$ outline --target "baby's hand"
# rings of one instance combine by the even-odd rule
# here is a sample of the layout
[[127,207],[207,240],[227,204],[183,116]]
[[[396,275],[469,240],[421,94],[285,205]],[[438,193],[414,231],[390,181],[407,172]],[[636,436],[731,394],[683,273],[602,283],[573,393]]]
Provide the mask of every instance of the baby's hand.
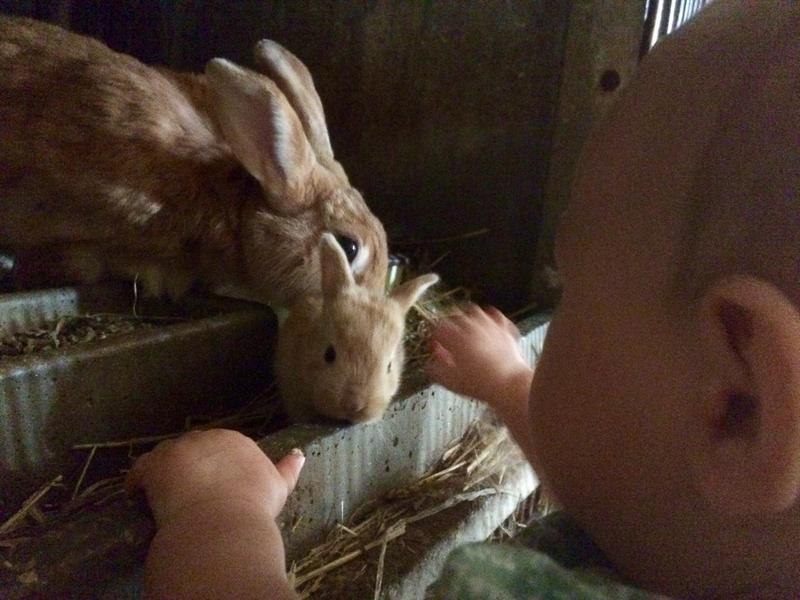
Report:
[[177,439],[162,442],[152,451],[138,458],[127,478],[126,485],[130,493],[140,487],[145,493],[159,529],[176,517],[205,510],[216,505],[220,507],[250,505],[256,511],[264,510],[272,520],[279,514],[295,485],[304,461],[302,452],[291,452],[274,466],[254,441],[235,431],[217,429],[190,432]]
[[432,335],[430,359],[427,366],[427,371],[432,380],[457,393],[475,398],[493,404],[502,398],[510,380],[523,374],[530,379],[533,371],[523,358],[518,345],[519,332],[515,325],[496,308],[490,307],[485,310],[471,304],[464,312],[437,322]]

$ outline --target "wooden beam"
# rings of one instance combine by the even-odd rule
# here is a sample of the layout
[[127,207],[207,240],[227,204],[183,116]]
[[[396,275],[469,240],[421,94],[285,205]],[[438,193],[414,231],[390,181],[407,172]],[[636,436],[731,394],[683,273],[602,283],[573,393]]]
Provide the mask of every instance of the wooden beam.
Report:
[[583,143],[597,118],[603,114],[633,74],[638,63],[644,28],[646,0],[574,0],[571,7],[556,116],[557,120],[552,146],[541,213],[541,220],[532,280],[532,298],[540,308],[551,308],[558,300],[559,292],[552,284],[551,271],[554,267],[553,248],[556,228],[560,217],[568,202],[575,170]]

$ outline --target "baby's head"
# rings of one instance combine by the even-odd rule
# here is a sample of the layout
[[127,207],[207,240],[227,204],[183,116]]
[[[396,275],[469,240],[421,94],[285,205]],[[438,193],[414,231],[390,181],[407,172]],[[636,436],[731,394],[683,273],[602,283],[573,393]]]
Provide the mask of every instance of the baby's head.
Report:
[[624,575],[643,586],[680,596],[718,595],[726,598],[755,589],[790,596],[800,595],[800,241],[800,4],[791,1],[737,2],[716,1],[693,22],[667,40],[644,61],[637,76],[587,144],[557,242],[556,255],[564,284],[562,301],[550,331],[531,395],[531,423],[539,472],[566,509],[578,519]]

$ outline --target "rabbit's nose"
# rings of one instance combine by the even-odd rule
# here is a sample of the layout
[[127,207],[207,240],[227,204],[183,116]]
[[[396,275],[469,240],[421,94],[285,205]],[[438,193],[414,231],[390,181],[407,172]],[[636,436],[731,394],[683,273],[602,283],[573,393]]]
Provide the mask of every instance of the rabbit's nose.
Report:
[[366,403],[363,395],[354,390],[348,390],[343,397],[343,407],[350,418],[351,417],[355,417],[364,410]]

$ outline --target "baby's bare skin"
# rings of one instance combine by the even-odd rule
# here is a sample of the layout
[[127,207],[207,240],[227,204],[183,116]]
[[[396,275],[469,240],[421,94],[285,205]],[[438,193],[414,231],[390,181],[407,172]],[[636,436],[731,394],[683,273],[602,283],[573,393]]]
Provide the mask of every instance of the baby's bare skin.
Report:
[[251,439],[229,429],[188,433],[179,439],[163,442],[153,451],[139,458],[128,476],[127,485],[130,490],[143,489],[159,529],[150,547],[146,567],[146,597],[155,599],[294,598],[286,576],[283,544],[275,519],[295,485],[304,461],[302,453],[291,453],[274,465]]
[[[578,168],[568,211],[561,219],[555,251],[563,290],[528,397],[528,437],[519,434],[519,420],[506,419],[537,472],[570,515],[584,527],[623,577],[647,589],[681,597],[799,597],[800,589],[800,429],[800,285],[797,278],[800,213],[800,4],[783,0],[753,3],[717,0],[694,21],[657,47],[587,142]],[[473,392],[508,415],[509,397],[497,404],[508,378],[496,363],[511,354],[506,333],[475,309],[433,334],[446,347],[433,355],[444,366],[456,354],[466,373],[435,366],[430,373],[448,385]],[[516,395],[517,416],[524,412]]]
[[523,449],[530,448],[530,430],[528,424],[528,397],[534,373],[521,354],[518,344],[519,332],[516,326],[495,307],[483,309],[472,304],[460,314],[438,322],[433,330],[431,340],[431,358],[427,366],[427,372],[431,379],[460,394],[478,399],[491,406],[503,422],[507,423],[513,435]]

